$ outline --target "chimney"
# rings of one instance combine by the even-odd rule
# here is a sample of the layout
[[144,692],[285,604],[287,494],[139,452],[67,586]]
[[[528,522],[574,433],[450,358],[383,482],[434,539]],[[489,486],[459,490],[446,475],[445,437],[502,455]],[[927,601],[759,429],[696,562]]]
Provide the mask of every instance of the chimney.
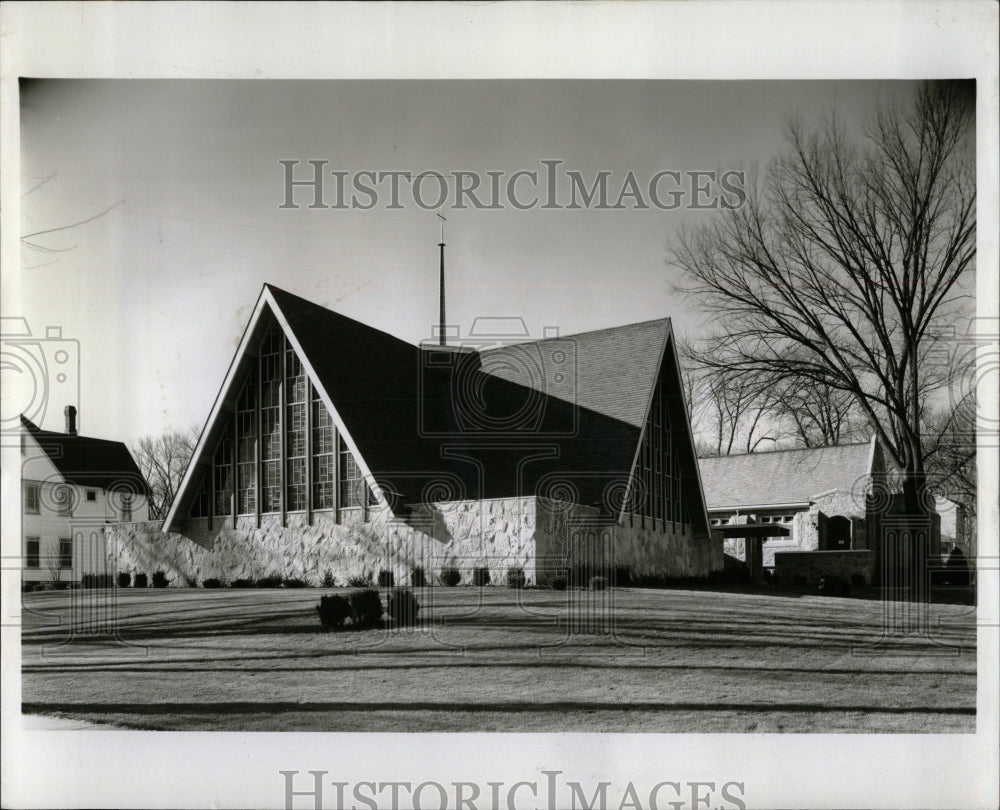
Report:
[[77,435],[77,427],[76,423],[77,411],[76,407],[68,404],[64,409],[66,432],[69,435],[73,436]]

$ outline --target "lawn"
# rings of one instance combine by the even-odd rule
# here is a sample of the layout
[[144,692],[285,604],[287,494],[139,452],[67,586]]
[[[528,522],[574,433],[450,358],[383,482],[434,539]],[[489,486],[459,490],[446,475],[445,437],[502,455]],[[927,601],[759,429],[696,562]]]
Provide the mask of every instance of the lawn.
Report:
[[[219,590],[189,589],[47,592],[23,595],[23,711],[140,729],[289,731],[894,732],[970,732],[975,730],[976,665],[974,608],[957,605],[928,605],[915,631],[888,636],[882,632],[884,605],[873,600],[684,590],[618,589],[600,592],[435,587],[419,591],[422,625],[408,629],[324,632],[314,609],[325,589]],[[92,630],[93,606],[81,610],[80,601],[108,597],[117,615],[118,637]],[[69,633],[73,622],[84,622],[81,633]]]

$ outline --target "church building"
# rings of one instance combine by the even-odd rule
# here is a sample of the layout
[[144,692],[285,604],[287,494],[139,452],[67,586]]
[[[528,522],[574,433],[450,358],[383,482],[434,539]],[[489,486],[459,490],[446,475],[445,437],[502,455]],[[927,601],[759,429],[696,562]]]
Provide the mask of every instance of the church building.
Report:
[[477,570],[488,569],[492,583],[505,583],[511,571],[521,571],[529,584],[544,584],[575,566],[656,577],[703,577],[722,567],[722,540],[710,530],[669,318],[512,344],[479,338],[445,344],[443,326],[439,342],[416,346],[270,285],[264,285],[169,513],[163,523],[135,523],[114,527],[107,551],[120,571],[164,571],[174,584],[278,576],[319,584],[392,574],[396,585],[434,578],[443,568],[457,568],[466,584]]

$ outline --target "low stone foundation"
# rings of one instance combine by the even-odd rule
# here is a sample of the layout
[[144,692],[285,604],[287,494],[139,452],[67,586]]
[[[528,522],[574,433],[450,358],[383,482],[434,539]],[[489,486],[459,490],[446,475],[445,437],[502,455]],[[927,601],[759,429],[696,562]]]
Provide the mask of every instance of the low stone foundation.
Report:
[[234,528],[231,519],[191,519],[184,533],[164,533],[159,522],[108,525],[107,550],[110,568],[131,574],[165,572],[171,585],[182,586],[211,579],[227,581],[274,576],[299,579],[318,586],[328,573],[340,586],[355,578],[377,579],[380,571],[391,571],[398,585],[410,584],[413,568],[421,566],[430,581],[445,567],[458,568],[466,585],[477,568],[488,568],[492,584],[506,584],[509,569],[521,568],[528,584],[545,584],[559,568],[584,562],[600,547],[613,565],[627,567],[636,574],[675,577],[702,577],[722,567],[721,538],[696,538],[688,527],[636,522],[619,527],[601,518],[597,509],[570,504],[567,510],[544,499],[529,497],[471,501],[458,501],[415,505],[404,522],[381,510],[341,510],[338,521],[334,511],[315,512],[310,523],[302,513],[288,514],[283,527],[279,515],[262,515],[260,527],[253,516],[240,517]]
[[779,552],[774,555],[775,565],[775,572],[781,585],[792,585],[798,577],[804,577],[808,585],[818,584],[821,578],[828,576],[839,576],[850,582],[853,575],[858,574],[864,577],[866,584],[871,584],[875,569],[875,553],[869,550],[844,550],[838,551]]

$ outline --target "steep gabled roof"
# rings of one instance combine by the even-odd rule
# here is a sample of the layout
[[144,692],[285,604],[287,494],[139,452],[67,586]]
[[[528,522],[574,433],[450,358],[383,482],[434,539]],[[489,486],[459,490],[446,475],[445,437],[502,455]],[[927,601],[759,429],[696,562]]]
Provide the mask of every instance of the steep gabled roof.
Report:
[[829,447],[793,449],[704,458],[698,459],[708,510],[767,505],[806,504],[816,495],[833,490],[856,491],[860,482],[871,473],[872,443],[867,442]]
[[628,482],[670,327],[669,319],[478,352],[451,347],[418,347],[268,284],[262,291],[165,525],[170,531],[177,516],[186,514],[198,480],[193,470],[207,459],[221,433],[218,416],[230,412],[254,353],[253,346],[273,323],[280,324],[365,475],[373,477],[394,514],[412,503],[571,492],[576,503],[608,505]]
[[118,487],[141,493],[148,493],[148,486],[126,445],[120,442],[42,430],[22,414],[21,424],[46,454],[65,482],[85,487],[101,488],[106,490]]
[[661,352],[670,329],[670,318],[665,318],[566,336],[488,349],[481,353],[483,368],[486,372],[535,389],[639,428],[643,425],[651,391],[656,379]]

